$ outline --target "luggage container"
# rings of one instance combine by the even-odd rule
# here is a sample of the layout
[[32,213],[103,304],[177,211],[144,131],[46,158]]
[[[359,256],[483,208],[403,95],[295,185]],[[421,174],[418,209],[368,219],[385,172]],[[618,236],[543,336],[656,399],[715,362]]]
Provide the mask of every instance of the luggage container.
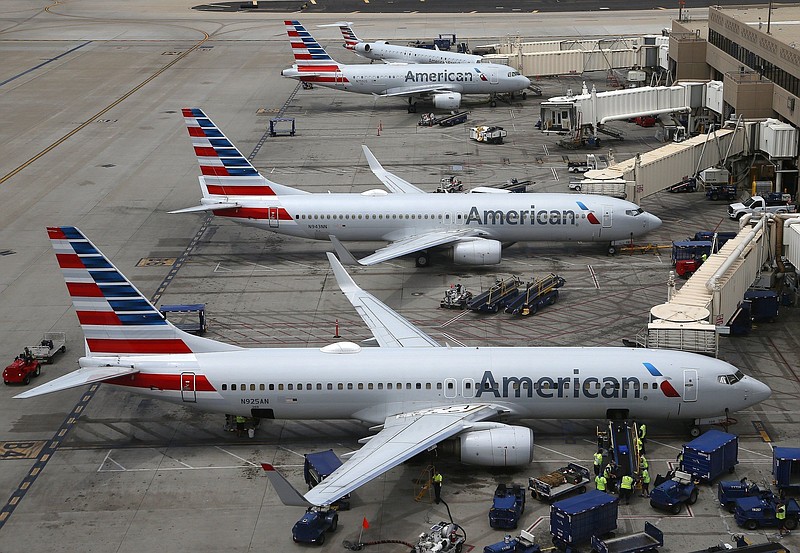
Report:
[[682,470],[690,474],[695,478],[705,482],[711,482],[725,472],[733,473],[738,462],[738,439],[736,435],[731,434],[716,430],[710,430],[683,446],[683,453]]
[[[324,451],[305,454],[304,469],[304,478],[310,490],[331,474],[342,465],[341,461],[331,449]],[[350,493],[343,497],[332,504],[333,507],[339,510],[350,510]]]
[[773,450],[773,468],[772,473],[775,480],[775,484],[778,490],[793,493],[800,491],[800,448],[784,447],[775,447]]
[[594,536],[602,536],[617,528],[618,505],[619,501],[617,497],[597,490],[591,490],[584,494],[572,497],[552,504],[550,512],[550,531],[553,537],[553,542],[556,547],[562,550],[569,548],[574,551],[574,545],[588,542]]

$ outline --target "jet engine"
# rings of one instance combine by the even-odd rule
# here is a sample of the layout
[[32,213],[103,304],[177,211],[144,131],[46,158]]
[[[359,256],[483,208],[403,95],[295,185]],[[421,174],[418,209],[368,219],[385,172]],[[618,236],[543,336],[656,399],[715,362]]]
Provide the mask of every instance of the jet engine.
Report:
[[372,46],[368,43],[357,43],[355,46],[355,51],[361,53],[366,53],[370,51]]
[[470,240],[466,240],[456,243],[453,247],[453,260],[455,264],[470,265],[481,265],[498,264],[501,260],[501,243],[495,240],[480,238],[475,238]]
[[516,466],[530,464],[533,459],[533,449],[534,441],[533,432],[530,428],[496,423],[489,423],[494,426],[488,429],[468,431],[459,435],[455,439],[440,443],[441,453],[457,455],[462,463],[475,465],[490,466]]
[[433,95],[433,103],[436,108],[452,110],[460,108],[461,94],[457,92],[449,92],[447,93],[439,93]]

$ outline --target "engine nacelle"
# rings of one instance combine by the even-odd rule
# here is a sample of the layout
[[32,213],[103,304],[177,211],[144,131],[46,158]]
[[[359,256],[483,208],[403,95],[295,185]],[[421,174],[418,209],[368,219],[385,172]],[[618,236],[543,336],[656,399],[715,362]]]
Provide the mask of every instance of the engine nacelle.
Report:
[[519,426],[502,425],[495,428],[467,432],[457,437],[460,444],[460,457],[461,463],[486,466],[512,466],[525,465],[531,463],[533,459],[534,438],[532,429]]
[[367,53],[371,51],[371,45],[368,43],[356,43],[355,48],[356,52],[363,53]]
[[481,265],[498,264],[501,260],[501,243],[495,240],[479,238],[470,240],[466,240],[456,243],[453,247],[453,260],[455,264],[470,265]]
[[459,108],[461,100],[461,94],[457,92],[449,92],[447,93],[442,93],[434,94],[433,99],[433,103],[436,108],[452,110]]

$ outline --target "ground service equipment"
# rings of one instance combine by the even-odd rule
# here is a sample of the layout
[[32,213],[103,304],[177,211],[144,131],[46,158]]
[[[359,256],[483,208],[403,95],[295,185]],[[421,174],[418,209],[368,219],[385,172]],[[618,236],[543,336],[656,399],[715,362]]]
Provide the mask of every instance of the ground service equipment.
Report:
[[797,210],[792,200],[791,195],[779,193],[771,193],[765,197],[759,196],[752,196],[742,203],[738,203],[730,204],[728,208],[729,218],[738,220],[746,214],[760,215],[766,213],[780,214],[783,213],[793,213]]
[[541,547],[536,543],[535,536],[526,530],[522,530],[520,536],[513,538],[509,535],[505,536],[503,541],[490,545],[484,547],[483,553],[540,553]]
[[562,287],[565,283],[565,279],[552,273],[542,278],[533,280],[527,283],[525,290],[518,292],[516,296],[509,301],[505,308],[506,313],[525,316],[536,313],[540,307],[556,304],[559,294],[558,288]]
[[550,531],[552,535],[554,545],[563,551],[569,548],[573,551],[576,544],[589,542],[592,536],[603,536],[617,528],[618,505],[619,501],[615,496],[596,490],[591,490],[584,494],[565,499],[551,505],[550,514]]
[[767,489],[762,489],[754,483],[748,482],[746,478],[741,479],[743,480],[722,481],[718,483],[718,499],[721,507],[734,514],[737,500],[746,497],[768,497],[773,495],[771,490]]
[[[304,477],[309,490],[317,485],[331,474],[342,465],[341,461],[331,449],[326,451],[304,454]],[[348,510],[350,507],[350,494],[346,495],[331,505],[339,510]]]
[[705,194],[707,199],[714,201],[721,200],[719,199],[728,201],[736,199],[738,195],[738,193],[736,185],[711,185],[706,190]]
[[529,477],[529,489],[532,497],[538,500],[550,502],[576,491],[581,494],[586,492],[586,484],[590,482],[591,476],[588,469],[574,463],[569,463],[568,465],[539,478]]
[[745,292],[743,300],[750,302],[750,317],[753,322],[773,322],[777,319],[779,307],[779,297],[777,292],[773,290],[749,290]]
[[658,528],[646,521],[644,531],[634,534],[603,540],[595,536],[592,537],[592,550],[597,553],[641,553],[655,551],[661,546],[663,546],[663,532]]
[[472,299],[472,293],[467,291],[465,287],[460,283],[453,285],[445,292],[444,297],[440,303],[440,308],[459,309],[465,309],[467,305]]
[[325,533],[335,531],[338,526],[338,512],[334,509],[326,509],[314,507],[308,509],[301,519],[292,527],[292,537],[294,542],[299,543],[309,543],[318,545],[322,545],[325,540]]
[[499,529],[516,529],[518,525],[519,519],[524,512],[525,507],[526,495],[524,489],[518,484],[510,484],[508,485],[501,483],[496,488],[493,498],[493,504],[489,512],[489,523],[492,528]]
[[496,313],[507,305],[509,301],[515,297],[521,282],[518,277],[513,276],[502,280],[498,279],[494,285],[488,290],[478,295],[468,302],[467,307],[474,311],[486,313]]
[[470,138],[479,142],[494,144],[502,144],[504,139],[508,133],[502,127],[496,126],[478,126],[470,129]]
[[710,430],[683,446],[683,457],[681,469],[696,479],[705,482],[710,482],[726,472],[733,473],[738,462],[738,439],[736,435],[716,430]]
[[800,489],[800,448],[784,447],[775,447],[773,450],[773,465],[772,472],[774,479],[774,483],[779,490],[789,493],[797,493]]
[[50,364],[57,353],[64,353],[66,350],[66,336],[64,332],[46,332],[43,336],[38,345],[28,347],[34,358],[45,363]]
[[697,182],[696,177],[692,176],[685,176],[681,181],[668,187],[667,190],[672,193],[685,192],[693,192],[697,190]]
[[[734,515],[738,525],[749,530],[755,530],[761,527],[778,527],[780,523],[776,516],[777,498],[771,497],[766,498],[760,497],[747,497],[737,500]],[[786,508],[785,529],[792,530],[797,529],[800,513],[800,505],[793,497],[785,500]]]
[[466,539],[462,528],[454,523],[448,523],[443,521],[432,526],[429,532],[424,532],[419,536],[417,544],[411,548],[411,553],[461,553]]
[[431,127],[437,125],[445,127],[449,127],[466,122],[468,118],[469,111],[463,111],[440,116],[438,116],[434,113],[428,113],[422,114],[418,123],[419,126],[427,126]]
[[655,481],[656,485],[650,493],[650,505],[654,508],[667,511],[673,514],[679,514],[683,504],[692,505],[697,501],[698,495],[698,489],[690,474],[682,471],[671,471],[665,478],[658,475]]
[[3,370],[3,380],[6,385],[20,383],[24,385],[29,385],[31,378],[41,375],[41,366],[38,360],[31,358],[26,358],[24,354],[16,357],[14,361]]
[[199,336],[204,334],[207,330],[207,326],[205,310],[205,304],[176,304],[174,305],[162,305],[159,310],[165,318],[169,318],[170,314],[177,315],[177,320],[174,317],[170,322],[182,330]]

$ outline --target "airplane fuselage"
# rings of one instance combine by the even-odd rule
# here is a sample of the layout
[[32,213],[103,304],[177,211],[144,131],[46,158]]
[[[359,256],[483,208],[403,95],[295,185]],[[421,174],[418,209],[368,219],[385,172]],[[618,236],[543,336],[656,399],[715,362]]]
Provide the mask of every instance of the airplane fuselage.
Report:
[[381,423],[389,416],[421,409],[468,403],[483,403],[503,406],[512,419],[567,418],[606,418],[613,414],[650,419],[693,419],[722,416],[750,406],[768,397],[769,388],[724,361],[679,351],[620,348],[405,348],[388,351],[384,348],[363,348],[351,343],[339,343],[319,349],[260,349],[178,356],[137,357],[133,362],[148,365],[140,373],[108,381],[144,395],[213,412],[283,419],[356,419],[376,424]]
[[325,240],[332,234],[341,240],[380,240],[391,241],[431,231],[468,228],[475,229],[476,235],[504,242],[527,241],[607,241],[627,239],[640,236],[660,225],[659,220],[629,201],[597,195],[559,194],[387,194],[383,190],[369,194],[317,194],[262,197],[258,199],[228,196],[229,201],[240,201],[245,207],[214,211],[216,215],[234,218],[238,222],[293,236]]
[[353,50],[359,55],[368,59],[394,62],[417,63],[429,64],[434,63],[479,63],[482,56],[416,47],[408,47],[390,44],[384,41],[362,42],[354,45]]

